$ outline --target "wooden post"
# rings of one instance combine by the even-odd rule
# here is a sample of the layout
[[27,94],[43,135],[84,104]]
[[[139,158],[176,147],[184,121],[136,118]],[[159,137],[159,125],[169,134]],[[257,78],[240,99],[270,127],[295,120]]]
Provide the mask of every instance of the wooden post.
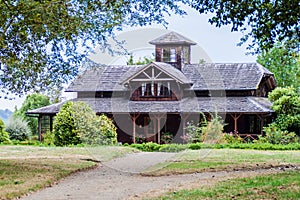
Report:
[[41,134],[42,128],[42,115],[39,115],[38,120],[38,137],[39,141],[42,141],[42,132]]
[[186,129],[185,131],[186,127],[186,120],[188,119],[189,115],[190,114],[187,114],[181,113],[182,125],[182,134],[183,138],[184,138],[186,134]]
[[158,122],[157,120],[158,124],[157,122],[158,137],[158,144],[162,143],[161,142],[161,134],[160,129],[161,131],[161,126],[160,121],[161,123],[161,117],[160,116],[157,118]]
[[141,114],[136,115],[135,112],[132,117],[133,127],[133,142],[135,145],[136,141],[136,120],[139,116]]
[[234,121],[234,133],[236,137],[238,134],[238,129],[237,120],[240,118],[241,114],[237,115],[235,112],[234,117],[232,114],[231,116],[233,117]]
[[50,132],[54,131],[53,130],[53,116],[51,115],[49,116],[50,120]]
[[260,127],[261,125],[260,130],[262,136],[263,134],[263,132],[264,120],[262,115],[256,114],[257,116],[260,120]]

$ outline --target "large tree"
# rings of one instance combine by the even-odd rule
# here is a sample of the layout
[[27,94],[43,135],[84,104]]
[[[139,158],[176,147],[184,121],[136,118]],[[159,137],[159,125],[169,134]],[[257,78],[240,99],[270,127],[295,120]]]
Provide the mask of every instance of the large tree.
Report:
[[13,93],[21,95],[31,90],[36,91],[48,90],[51,86],[67,82],[78,73],[78,67],[92,47],[99,44],[102,49],[113,50],[107,42],[107,38],[114,38],[114,31],[121,30],[125,26],[144,26],[155,22],[166,24],[164,17],[172,12],[183,15],[184,11],[180,7],[184,2],[202,13],[215,13],[214,17],[209,20],[218,27],[224,25],[232,24],[232,31],[245,31],[245,36],[241,39],[244,43],[249,37],[253,40],[249,47],[255,46],[259,49],[269,49],[278,41],[294,44],[299,48],[299,19],[300,11],[299,0],[280,0],[276,1],[266,0],[262,1],[256,0],[248,1],[212,0],[136,0],[132,1],[126,0],[72,0],[20,0],[16,1],[10,0],[0,0],[0,91]]
[[249,46],[250,49],[257,53],[263,49],[266,50],[271,48],[279,41],[290,45],[295,44],[297,45],[290,48],[299,48],[300,30],[300,4],[299,0],[250,0],[244,1],[222,0],[192,0],[191,6],[201,13],[212,13],[215,15],[208,21],[212,24],[214,24],[218,27],[226,25],[232,25],[232,31],[241,31],[245,34],[241,39],[241,43],[245,43],[248,39],[252,40]]
[[277,85],[277,86],[281,87],[285,87],[292,86],[298,90],[299,92],[300,90],[300,54],[296,52],[289,50],[286,46],[278,44],[277,43],[274,47],[267,51],[263,51],[258,57],[257,62],[267,68],[274,73],[276,79]]
[[0,3],[0,91],[5,92],[17,93],[21,95],[31,90],[38,91],[48,90],[53,85],[59,85],[66,82],[77,74],[80,63],[92,46],[99,45],[102,49],[113,50],[107,42],[107,38],[114,38],[114,32],[121,29],[125,26],[141,26],[150,24],[154,22],[161,23],[165,23],[164,16],[170,12],[181,14],[185,13],[179,8],[178,4],[182,0],[152,0],[148,1],[138,0],[133,1],[125,0],[72,0],[20,0],[16,1],[10,0],[2,0]]

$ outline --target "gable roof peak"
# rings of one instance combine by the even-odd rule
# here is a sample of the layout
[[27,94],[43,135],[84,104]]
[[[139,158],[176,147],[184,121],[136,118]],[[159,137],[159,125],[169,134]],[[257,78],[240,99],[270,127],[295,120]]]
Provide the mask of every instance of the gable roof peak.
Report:
[[128,77],[127,77],[120,82],[120,84],[124,84],[127,83],[133,79],[144,71],[151,67],[155,67],[162,72],[167,75],[171,78],[178,82],[182,84],[191,84],[192,82],[179,70],[174,67],[170,64],[161,62],[152,62],[140,68],[135,73]]
[[157,45],[163,45],[176,44],[191,45],[195,45],[197,44],[193,41],[180,34],[173,31],[170,32],[159,37],[149,42],[150,44]]

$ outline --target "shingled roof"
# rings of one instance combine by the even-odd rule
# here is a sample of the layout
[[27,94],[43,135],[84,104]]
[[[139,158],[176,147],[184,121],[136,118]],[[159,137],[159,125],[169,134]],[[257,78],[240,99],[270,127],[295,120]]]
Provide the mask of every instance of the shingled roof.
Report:
[[175,32],[172,32],[165,34],[149,42],[150,44],[157,45],[166,45],[175,44],[192,45],[196,45],[196,43],[189,39]]
[[185,75],[188,78],[192,81],[193,85],[191,89],[194,90],[250,90],[257,89],[261,81],[264,76],[270,76],[274,74],[259,64],[257,63],[207,63],[205,64],[194,64],[184,65],[182,71]]
[[[189,113],[210,112],[227,113],[270,113],[275,112],[270,109],[271,104],[267,98],[259,97],[191,97],[189,98],[185,98],[180,101],[130,101],[123,98],[77,98],[69,101],[81,101],[86,103],[97,113],[176,113],[180,112]],[[63,103],[60,103],[29,111],[27,114],[54,114],[58,112]]]
[[118,65],[114,66],[110,65],[111,66],[102,66],[93,68],[86,71],[81,75],[77,76],[77,77],[70,85],[67,89],[66,92],[70,92],[91,91],[119,91],[126,90],[126,88],[122,85],[120,83],[124,78],[125,77],[130,76],[136,72],[138,70],[144,66],[142,65],[130,65],[132,66],[124,65]]
[[[196,90],[250,90],[257,89],[263,77],[273,75],[270,71],[257,63],[218,63],[194,64],[184,65],[181,71],[173,67],[169,64],[157,62],[153,62],[153,64],[168,74],[176,80],[176,79],[183,83],[191,83],[194,85],[189,89]],[[83,74],[79,76],[74,80],[66,91],[74,92],[83,91],[124,91],[128,89],[124,87],[123,83],[135,76],[139,72],[149,65],[135,65],[131,66],[123,65],[119,65],[115,66],[109,66],[99,67],[88,70]]]

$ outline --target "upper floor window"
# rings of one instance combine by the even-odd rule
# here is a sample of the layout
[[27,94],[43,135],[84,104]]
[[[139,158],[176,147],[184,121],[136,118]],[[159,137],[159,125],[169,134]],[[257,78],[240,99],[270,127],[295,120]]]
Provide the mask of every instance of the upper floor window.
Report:
[[183,62],[185,63],[189,63],[189,47],[185,46],[183,48]]
[[177,60],[176,49],[174,48],[163,48],[162,51],[162,61],[165,62],[176,62]]
[[141,90],[141,96],[145,96],[143,97],[149,96],[153,97],[154,96],[160,97],[161,96],[169,96],[171,95],[170,82],[166,82],[168,83],[142,83]]

